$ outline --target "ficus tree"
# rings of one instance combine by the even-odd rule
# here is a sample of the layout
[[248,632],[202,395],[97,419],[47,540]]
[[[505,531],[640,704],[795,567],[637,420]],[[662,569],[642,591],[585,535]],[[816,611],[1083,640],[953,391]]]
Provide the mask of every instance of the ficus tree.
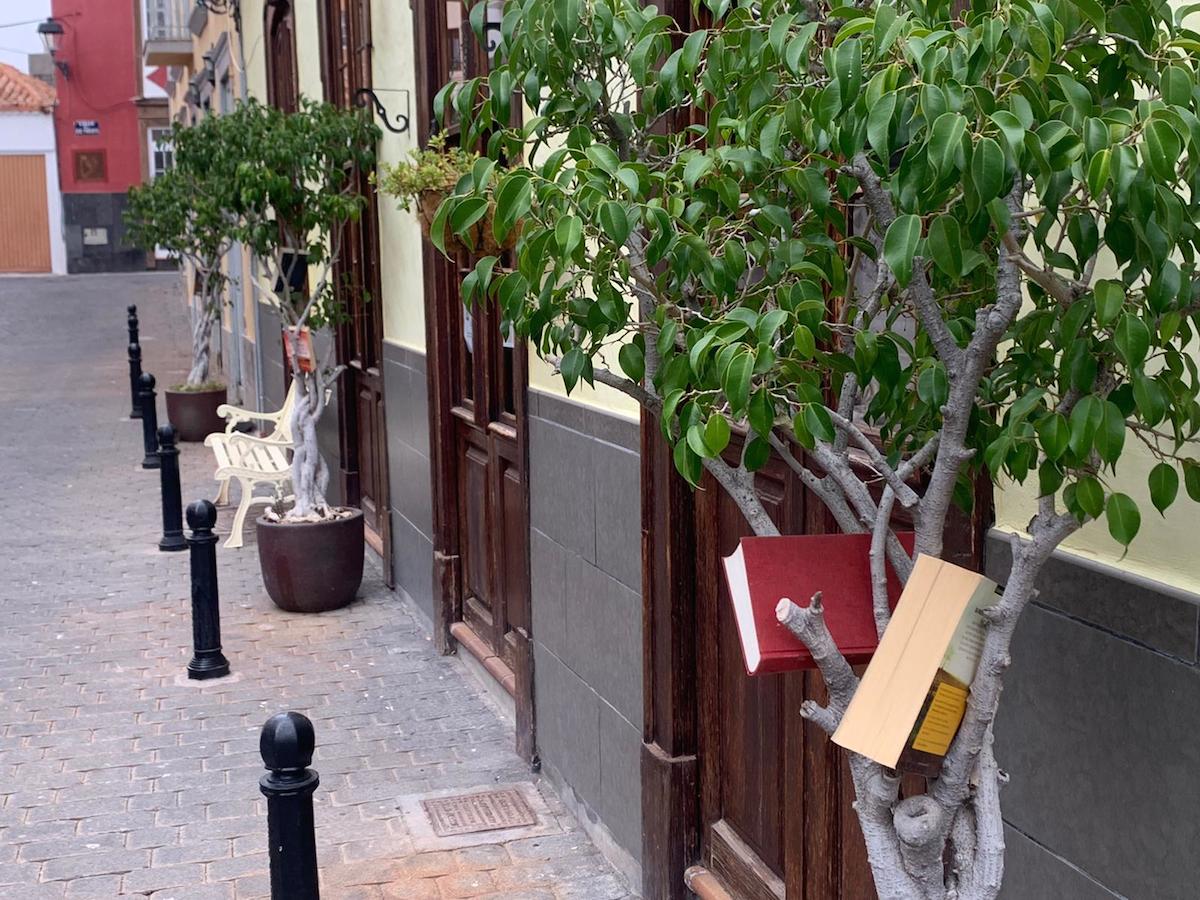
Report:
[[130,188],[125,217],[128,240],[150,252],[160,246],[187,263],[190,269],[196,301],[192,307],[192,362],[184,388],[199,388],[210,381],[210,341],[213,327],[220,315],[228,277],[222,266],[225,255],[232,246],[237,222],[230,155],[227,148],[230,141],[229,125],[219,117],[210,115],[192,126],[175,125],[165,141],[173,147],[173,167],[150,182]]
[[[303,329],[320,330],[344,319],[346,291],[358,289],[354,284],[337,285],[335,278],[347,225],[358,220],[367,201],[360,189],[360,173],[373,170],[380,131],[362,110],[346,110],[302,97],[298,111],[289,114],[250,99],[227,117],[237,138],[235,179],[239,216],[238,238],[252,250],[259,264],[258,290],[279,313],[284,327],[297,336]],[[284,517],[292,521],[325,517],[331,513],[325,497],[330,472],[318,446],[317,425],[325,409],[327,393],[344,367],[324,364],[314,340],[307,360],[299,353],[291,355],[292,377],[297,393],[292,422],[293,439],[292,484],[295,501]]]
[[[1147,496],[1160,513],[1185,492],[1200,501],[1200,471],[1187,446],[1200,428],[1197,365],[1188,348],[1200,326],[1200,286],[1196,274],[1200,133],[1197,85],[1200,39],[1163,0],[864,1],[840,6],[814,0],[702,0],[684,22],[638,0],[507,0],[491,72],[442,90],[435,106],[487,154],[438,211],[434,242],[491,217],[498,244],[520,222],[520,236],[511,259],[480,258],[462,284],[467,302],[491,302],[572,387],[603,383],[634,398],[657,417],[681,475],[697,485],[707,473],[733,498],[757,534],[777,533],[755,490],[755,473],[773,452],[783,459],[847,532],[870,533],[877,630],[888,628],[885,560],[903,580],[913,565],[891,529],[898,504],[915,522],[917,553],[940,556],[951,505],[970,506],[976,480],[1021,485],[1039,498],[1025,536],[1013,538],[1012,568],[1002,596],[988,612],[985,645],[962,726],[927,793],[901,799],[898,773],[851,755],[857,809],[878,894],[886,898],[992,898],[1004,871],[999,770],[991,748],[991,731],[1015,626],[1053,549],[1081,527],[1104,527],[1123,545],[1135,539],[1144,510],[1121,486],[1122,463],[1135,444],[1154,456]],[[827,705],[807,702],[800,713],[828,732],[834,731],[858,684],[813,603],[780,612],[817,659],[830,693]],[[471,24],[481,32],[487,3],[472,8]],[[852,455],[869,463],[869,478],[851,464]]]

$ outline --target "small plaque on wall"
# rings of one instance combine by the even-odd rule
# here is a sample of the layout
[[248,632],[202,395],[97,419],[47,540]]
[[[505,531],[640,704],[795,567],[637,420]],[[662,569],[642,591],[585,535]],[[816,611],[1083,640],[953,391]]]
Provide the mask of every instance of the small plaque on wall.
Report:
[[96,120],[74,120],[74,133],[77,135],[100,135],[100,123]]
[[86,151],[75,151],[73,158],[75,179],[81,182],[101,182],[107,180],[106,157],[105,150],[88,150]]
[[82,244],[95,246],[108,244],[108,229],[104,227],[84,227],[82,231]]

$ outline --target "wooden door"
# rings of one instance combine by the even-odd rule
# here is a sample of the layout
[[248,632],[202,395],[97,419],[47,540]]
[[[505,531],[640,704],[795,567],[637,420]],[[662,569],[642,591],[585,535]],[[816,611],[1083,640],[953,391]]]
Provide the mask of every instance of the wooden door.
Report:
[[[526,424],[527,351],[524,342],[507,340],[494,303],[465,310],[460,293],[461,281],[475,261],[465,254],[450,262],[426,242],[424,258],[434,505],[435,583],[439,637],[448,652],[459,646],[474,654],[516,700],[518,753],[532,761],[534,751],[530,617]],[[467,4],[458,0],[437,0],[416,6],[418,61],[418,124],[422,143],[432,134],[432,97],[445,83],[487,73],[487,52],[475,42],[467,22]]]
[[290,0],[277,0],[264,8],[264,32],[269,50],[265,55],[268,103],[285,112],[294,112],[298,107],[299,92],[295,40],[295,30],[293,6]]
[[[384,573],[391,584],[388,476],[382,358],[382,326],[376,191],[370,181],[370,171],[355,171],[356,188],[368,203],[358,221],[347,223],[342,238],[342,256],[335,270],[335,286],[349,318],[336,329],[338,360],[348,368],[339,383],[339,434],[344,501],[363,509],[367,540],[384,559]],[[323,69],[326,99],[341,108],[353,108],[356,91],[372,84],[369,0],[324,0],[322,22],[325,51]]]
[[43,155],[14,155],[0,154],[0,272],[15,273],[43,273],[51,271],[51,257],[45,159]]
[[[823,733],[799,717],[803,700],[824,698],[819,674],[801,672],[751,677],[746,673],[720,560],[735,550],[740,537],[752,533],[737,507],[709,476],[695,503],[698,587],[698,659],[701,861],[738,896],[753,900],[795,900],[799,898],[851,900],[875,896],[854,810],[850,775],[842,754]],[[824,510],[780,460],[775,459],[758,474],[758,491],[769,513],[784,533],[819,533],[829,530]]]

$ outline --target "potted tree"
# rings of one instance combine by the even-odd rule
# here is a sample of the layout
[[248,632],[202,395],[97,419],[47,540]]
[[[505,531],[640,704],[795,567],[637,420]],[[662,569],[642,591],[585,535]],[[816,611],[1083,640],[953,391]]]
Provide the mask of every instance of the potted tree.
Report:
[[166,249],[188,264],[193,289],[192,316],[192,362],[185,382],[169,387],[165,392],[168,418],[181,440],[200,441],[225,425],[216,409],[227,400],[227,385],[211,377],[211,335],[220,317],[229,280],[222,267],[225,255],[232,247],[235,224],[232,171],[225,167],[231,156],[223,151],[228,142],[228,125],[221,117],[211,116],[190,127],[175,126],[169,139],[174,149],[174,166],[153,181],[131,188],[125,218],[131,241],[151,252],[156,246]]
[[343,367],[323,361],[312,333],[339,322],[346,312],[333,283],[346,225],[360,217],[367,199],[357,190],[357,172],[373,169],[379,131],[361,110],[348,111],[305,99],[291,115],[250,100],[227,117],[237,138],[236,185],[240,219],[238,236],[258,258],[262,274],[257,286],[263,297],[276,309],[282,321],[296,393],[293,415],[292,500],[262,516],[257,523],[258,548],[265,586],[276,605],[291,611],[313,612],[336,608],[352,601],[361,582],[364,554],[362,510],[331,506],[325,497],[330,472],[318,445],[317,426],[326,409],[328,393]]
[[[986,635],[962,724],[924,794],[902,793],[899,773],[861,755],[848,755],[856,810],[878,896],[891,900],[993,900],[1001,890],[1005,833],[992,731],[1015,628],[1055,547],[1080,528],[1104,529],[1122,546],[1135,540],[1145,510],[1165,511],[1183,491],[1200,502],[1198,371],[1191,354],[1200,325],[1198,36],[1166,3],[854,3],[708,0],[696,5],[709,28],[694,28],[636,0],[510,2],[488,84],[521,86],[534,115],[514,130],[496,92],[456,101],[466,145],[486,134],[494,160],[527,156],[528,166],[503,176],[495,188],[497,230],[523,220],[514,271],[500,273],[494,257],[480,259],[463,283],[464,298],[496,295],[506,317],[573,389],[580,382],[605,384],[636,399],[659,423],[684,479],[727,492],[757,534],[778,533],[756,490],[755,474],[775,453],[847,532],[870,533],[877,632],[890,626],[885,559],[903,581],[914,566],[892,529],[901,506],[915,525],[917,553],[940,557],[952,505],[969,505],[979,483],[1023,484],[1038,502],[1024,534],[1012,535],[1012,567],[998,604],[986,615]],[[826,629],[818,595],[804,607],[781,603],[780,618],[809,646],[828,687],[828,702],[805,701],[798,714],[834,733],[860,682]],[[438,214],[457,233],[468,227],[483,198],[461,184]]]

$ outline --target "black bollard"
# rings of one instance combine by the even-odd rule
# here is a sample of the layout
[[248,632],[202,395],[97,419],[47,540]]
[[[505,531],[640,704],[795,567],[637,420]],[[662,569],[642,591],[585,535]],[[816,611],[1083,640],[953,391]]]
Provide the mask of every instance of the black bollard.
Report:
[[129,343],[134,344],[139,343],[139,323],[136,305],[132,304],[126,307],[128,316],[127,321],[129,339]]
[[158,545],[161,551],[182,551],[188,546],[183,533],[181,490],[179,468],[179,451],[176,445],[176,431],[170,424],[158,428],[158,455],[160,463],[160,473],[163,525],[163,535]]
[[268,773],[260,778],[260,789],[267,799],[270,870],[272,900],[319,900],[315,828],[313,809],[313,794],[319,783],[319,774],[309,768],[315,744],[312,722],[301,713],[287,712],[274,715],[264,724],[260,738],[260,751]]
[[128,347],[131,406],[129,415],[130,419],[140,419],[142,415],[140,393],[140,378],[142,374],[141,355],[140,345],[136,342],[131,342]]
[[203,680],[221,677],[229,674],[230,668],[221,648],[218,583],[216,556],[217,537],[213,532],[217,517],[215,506],[209,500],[199,500],[190,504],[187,510],[187,522],[193,533],[186,539],[190,549],[191,588],[194,655],[187,667],[189,679]]
[[155,383],[154,377],[149,373],[142,373],[139,379],[139,398],[142,415],[144,447],[143,469],[154,469],[159,467],[159,459],[157,453],[157,425]]

